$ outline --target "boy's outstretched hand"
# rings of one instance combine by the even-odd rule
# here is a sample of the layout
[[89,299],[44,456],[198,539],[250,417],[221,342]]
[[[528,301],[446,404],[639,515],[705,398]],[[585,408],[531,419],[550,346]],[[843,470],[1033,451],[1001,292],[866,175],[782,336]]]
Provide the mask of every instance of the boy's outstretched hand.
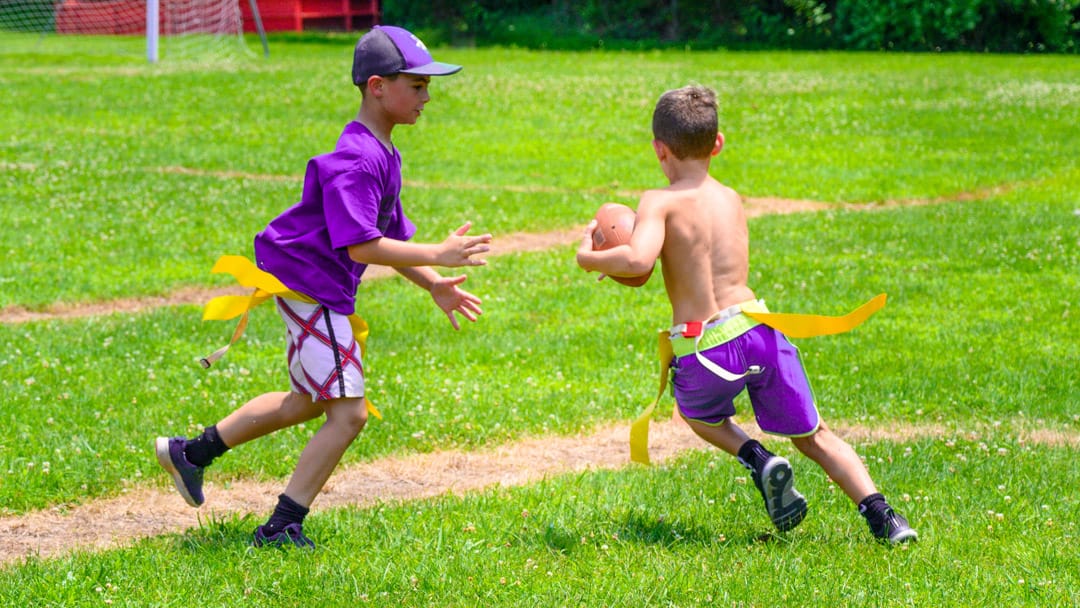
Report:
[[490,250],[491,234],[487,234],[476,236],[465,236],[471,227],[471,222],[466,222],[443,241],[441,245],[442,250],[439,255],[437,264],[446,267],[473,266],[486,265],[486,260],[471,257],[478,254],[485,253]]
[[[467,279],[466,274],[452,277],[439,277],[431,285],[430,292],[435,302],[446,314],[455,330],[460,330],[459,323],[454,313],[460,314],[469,320],[475,322],[478,315],[482,314],[480,298],[457,287]],[[463,229],[468,230],[466,225]]]

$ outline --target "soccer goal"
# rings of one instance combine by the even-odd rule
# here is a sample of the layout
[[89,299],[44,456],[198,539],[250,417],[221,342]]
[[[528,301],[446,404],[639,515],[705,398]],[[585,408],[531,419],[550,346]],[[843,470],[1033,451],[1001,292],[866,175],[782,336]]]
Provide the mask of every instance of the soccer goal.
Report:
[[239,2],[248,2],[262,43],[264,54],[268,54],[268,47],[255,0],[0,0],[0,30],[6,38],[20,34],[35,35],[37,44],[52,44],[76,53],[81,48],[105,52],[115,49],[125,52],[143,46],[148,61],[155,62],[164,57],[190,58],[209,55],[226,56],[250,52],[243,37],[244,25]]

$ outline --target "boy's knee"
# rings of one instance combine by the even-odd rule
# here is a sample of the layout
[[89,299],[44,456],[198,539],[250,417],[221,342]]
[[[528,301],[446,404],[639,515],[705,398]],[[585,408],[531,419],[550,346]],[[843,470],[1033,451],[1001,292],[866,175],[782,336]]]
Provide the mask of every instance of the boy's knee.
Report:
[[368,413],[365,401],[362,399],[350,399],[345,403],[339,404],[335,409],[333,417],[334,423],[343,430],[350,433],[355,437],[362,431],[365,426],[368,419]]
[[801,452],[805,454],[809,454],[823,450],[823,440],[829,432],[828,429],[822,426],[811,435],[791,438],[793,445]]

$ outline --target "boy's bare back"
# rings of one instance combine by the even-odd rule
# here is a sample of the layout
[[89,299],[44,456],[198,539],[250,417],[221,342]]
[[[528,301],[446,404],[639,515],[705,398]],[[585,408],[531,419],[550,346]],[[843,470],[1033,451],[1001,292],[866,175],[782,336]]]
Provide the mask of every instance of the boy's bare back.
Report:
[[591,250],[591,237],[596,222],[590,223],[578,251],[577,261],[583,269],[615,276],[639,276],[650,270],[657,259],[661,260],[665,285],[672,308],[673,324],[704,320],[726,308],[755,298],[748,286],[748,228],[740,197],[735,191],[719,182],[709,174],[711,159],[723,149],[724,139],[718,129],[715,93],[703,87],[691,86],[665,93],[658,102],[653,114],[654,152],[670,186],[646,191],[639,201],[637,222],[629,244],[598,252]]
[[662,227],[663,243],[660,253],[665,286],[672,308],[673,324],[704,320],[719,310],[754,298],[754,292],[747,287],[748,264],[748,228],[740,197],[735,191],[706,175],[676,182],[667,188],[649,191],[641,199],[638,210],[640,229],[652,225]]

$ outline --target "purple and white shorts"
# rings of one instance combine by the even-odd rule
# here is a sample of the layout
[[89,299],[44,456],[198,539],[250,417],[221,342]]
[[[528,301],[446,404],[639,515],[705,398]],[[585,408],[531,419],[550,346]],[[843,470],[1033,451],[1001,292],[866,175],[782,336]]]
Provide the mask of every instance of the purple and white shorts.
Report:
[[709,425],[719,425],[736,413],[734,398],[746,388],[759,428],[766,433],[792,437],[812,435],[819,426],[819,416],[809,382],[795,346],[780,332],[765,325],[756,325],[744,333],[728,341],[700,352],[708,360],[735,374],[741,374],[754,365],[762,369],[734,381],[724,380],[702,365],[693,353],[672,359],[672,384],[677,405],[684,417]]
[[277,308],[286,325],[287,331],[287,355],[291,387],[296,392],[310,395],[314,401],[347,397],[352,398],[362,398],[366,394],[360,347],[354,336],[352,328],[347,317],[331,310],[320,304],[279,297],[275,297]]

